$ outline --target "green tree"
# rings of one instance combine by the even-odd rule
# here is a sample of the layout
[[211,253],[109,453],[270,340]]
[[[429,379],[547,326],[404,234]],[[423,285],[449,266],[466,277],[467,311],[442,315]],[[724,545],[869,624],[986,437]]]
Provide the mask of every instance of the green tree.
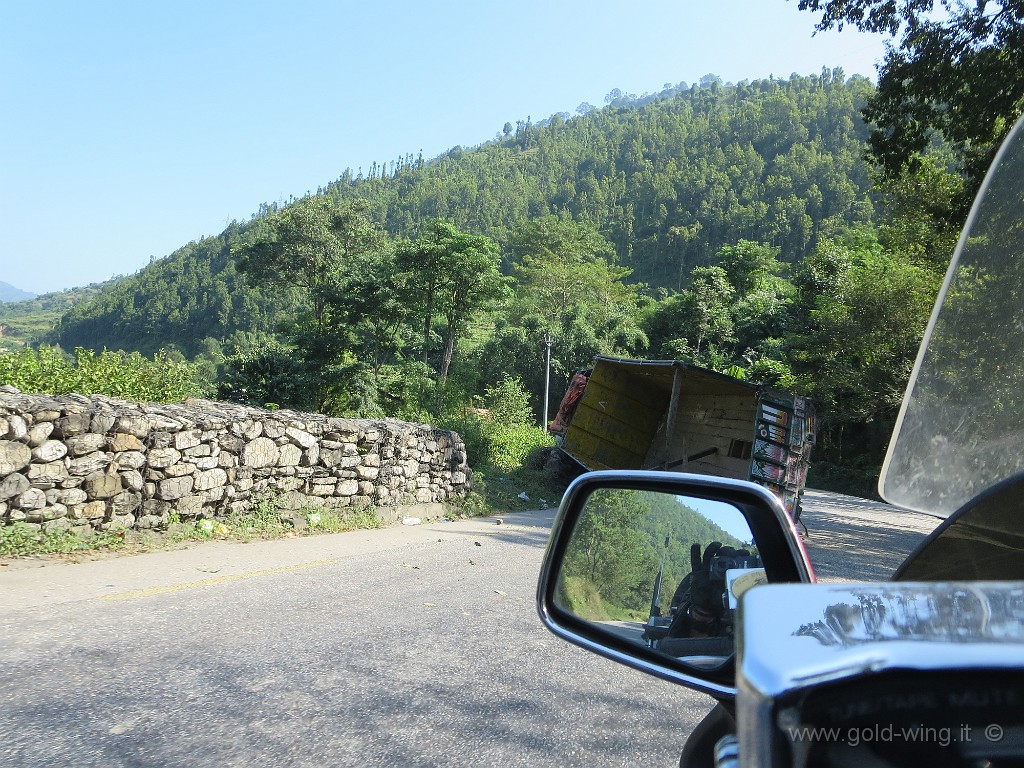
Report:
[[691,273],[691,284],[687,289],[664,300],[655,308],[648,320],[652,344],[659,356],[692,362],[714,368],[721,368],[728,364],[729,352],[735,339],[735,327],[731,312],[735,291],[723,267],[697,267]]
[[823,421],[819,436],[819,456],[840,463],[851,454],[868,455],[877,466],[900,404],[940,281],[940,275],[912,263],[903,255],[885,250],[874,240],[862,237],[851,242],[823,241],[814,255],[798,270],[794,278],[797,289],[797,329],[790,339],[790,356],[800,389],[816,398]]
[[440,402],[457,342],[465,333],[467,323],[474,313],[510,296],[509,280],[499,273],[500,253],[496,244],[487,237],[465,233],[448,220],[434,220],[416,241],[402,245],[397,252],[397,267],[408,275],[413,290],[407,293],[423,317],[424,337],[423,343],[425,363],[430,346],[432,317],[437,313],[445,320],[442,357],[438,370],[439,376],[438,397]]
[[949,164],[940,162],[941,157],[934,154],[922,157],[899,177],[881,177],[877,186],[885,209],[885,218],[879,229],[879,238],[888,249],[906,254],[913,262],[939,272],[944,272],[955,248],[963,222],[960,212],[966,186],[964,177],[949,170]]
[[338,290],[350,273],[354,261],[382,251],[385,242],[384,233],[367,217],[365,204],[357,202],[347,202],[339,205],[324,197],[312,197],[303,199],[262,221],[249,238],[233,250],[240,271],[261,280],[267,280],[282,288],[298,288],[304,292],[310,304],[313,330],[322,334],[328,327],[329,313]]
[[589,366],[595,354],[638,354],[646,345],[646,338],[639,324],[642,285],[627,282],[632,270],[609,263],[614,252],[610,242],[592,227],[565,217],[548,215],[519,225],[510,237],[512,270],[515,279],[515,300],[496,318],[494,334],[480,349],[478,367],[486,380],[497,381],[505,371],[525,381],[538,413],[544,387],[546,336],[554,337],[552,364],[555,380],[565,382],[574,371]]
[[1024,5],[1018,2],[991,2],[987,0],[800,0],[799,8],[822,13],[816,28],[823,30],[850,24],[866,31],[885,33],[899,41],[889,46],[879,70],[878,89],[865,108],[864,116],[878,126],[871,134],[871,152],[888,176],[896,176],[929,146],[934,131],[954,150],[969,182],[957,219],[962,219],[966,205],[977,188],[998,146],[1024,109]]
[[368,297],[359,291],[380,292],[378,284],[366,280],[387,257],[387,238],[365,213],[365,205],[357,202],[334,203],[326,197],[306,198],[281,211],[268,216],[235,251],[239,271],[287,290],[298,291],[306,302],[307,312],[295,318],[285,329],[289,347],[295,350],[302,365],[301,375],[294,371],[294,363],[285,367],[281,349],[272,346],[236,361],[239,372],[248,370],[256,380],[266,375],[277,381],[275,372],[291,368],[297,380],[304,382],[305,398],[318,410],[335,412],[350,399],[348,391],[353,383],[352,326],[364,325],[378,345],[370,348],[377,354],[380,346],[394,331],[392,320],[401,323],[402,314],[387,320],[382,313],[394,308],[383,301],[372,304],[373,311],[354,317],[354,310],[366,305]]

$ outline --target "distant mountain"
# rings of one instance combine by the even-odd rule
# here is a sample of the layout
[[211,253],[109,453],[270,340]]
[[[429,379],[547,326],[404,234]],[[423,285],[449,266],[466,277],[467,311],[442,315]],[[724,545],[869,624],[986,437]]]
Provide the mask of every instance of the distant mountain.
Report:
[[0,281],[0,302],[12,302],[29,300],[35,298],[36,294],[21,290],[5,282]]
[[[30,294],[10,289],[26,297],[20,300],[0,300],[0,350],[8,350],[40,342],[51,332],[62,316],[78,302],[85,302],[116,285],[116,279],[62,291],[34,296]],[[0,296],[3,289],[12,287],[0,282]]]

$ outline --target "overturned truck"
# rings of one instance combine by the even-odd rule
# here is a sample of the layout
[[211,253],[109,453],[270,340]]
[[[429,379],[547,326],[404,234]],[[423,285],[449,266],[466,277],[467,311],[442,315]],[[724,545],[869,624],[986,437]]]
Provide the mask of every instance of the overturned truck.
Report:
[[811,400],[677,361],[644,361],[598,356],[591,370],[575,374],[549,430],[558,436],[560,449],[585,469],[643,469],[685,472],[748,480],[761,484],[773,492],[795,520],[799,518],[800,502],[815,434],[815,414]]

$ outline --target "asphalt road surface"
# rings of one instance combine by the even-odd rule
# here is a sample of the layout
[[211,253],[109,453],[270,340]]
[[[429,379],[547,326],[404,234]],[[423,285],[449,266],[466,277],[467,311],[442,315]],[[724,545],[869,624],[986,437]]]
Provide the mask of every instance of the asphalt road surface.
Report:
[[[675,765],[687,734],[711,707],[712,700],[601,659],[558,640],[541,627],[534,606],[535,583],[553,512],[509,514],[501,526],[492,518],[247,544],[220,542],[183,550],[73,564],[10,563],[0,568],[0,766],[558,766]],[[825,579],[884,578],[938,521],[855,499],[810,491],[805,508],[809,551]]]

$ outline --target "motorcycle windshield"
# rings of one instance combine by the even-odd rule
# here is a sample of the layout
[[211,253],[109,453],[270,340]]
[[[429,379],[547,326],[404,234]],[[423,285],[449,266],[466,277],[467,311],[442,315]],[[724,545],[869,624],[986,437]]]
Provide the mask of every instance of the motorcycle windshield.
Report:
[[946,516],[995,483],[1024,470],[1024,132],[1019,121],[1002,146],[979,192],[955,252],[926,331],[883,466],[878,488],[883,498],[895,505]]

